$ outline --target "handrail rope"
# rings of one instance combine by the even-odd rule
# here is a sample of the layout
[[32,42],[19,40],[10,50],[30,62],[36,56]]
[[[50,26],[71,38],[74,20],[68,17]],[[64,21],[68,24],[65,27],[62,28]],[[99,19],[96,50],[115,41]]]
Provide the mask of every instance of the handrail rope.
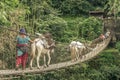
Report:
[[83,62],[90,59],[95,56],[107,46],[110,41],[111,38],[109,38],[105,40],[100,44],[97,44],[99,45],[95,47],[94,50],[85,55],[86,57],[83,58],[78,60],[78,61],[72,63],[71,61],[63,62],[55,64],[51,64],[49,67],[42,69],[38,69],[34,68],[33,70],[28,69],[24,70],[15,71],[14,69],[8,70],[0,70],[0,75],[14,75],[24,73],[40,73],[44,71],[49,71],[58,69],[63,68],[65,68],[69,66],[77,64],[81,62]]

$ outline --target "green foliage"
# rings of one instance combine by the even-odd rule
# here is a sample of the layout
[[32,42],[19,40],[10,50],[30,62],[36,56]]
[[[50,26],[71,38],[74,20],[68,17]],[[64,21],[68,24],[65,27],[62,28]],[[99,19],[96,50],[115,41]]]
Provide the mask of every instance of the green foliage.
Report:
[[[105,5],[105,10],[106,10],[105,12],[107,13],[107,15],[111,15],[114,16],[115,18],[117,18],[117,16],[119,16],[120,15],[120,1],[119,0],[109,0],[108,3]],[[106,11],[107,11],[107,12]]]
[[120,68],[117,66],[113,65],[111,66],[102,66],[101,68],[101,72],[104,76],[103,75],[103,80],[119,80],[120,78]]
[[[55,39],[55,40],[63,42],[61,41],[64,41],[64,36],[67,25],[66,21],[63,19],[59,17],[55,16],[51,14],[49,15],[44,16],[44,21],[42,21],[40,25],[37,29],[37,31],[42,32],[48,31],[48,32],[52,33]],[[58,38],[58,36],[59,36],[59,37]]]
[[84,38],[88,40],[92,40],[99,36],[100,32],[101,34],[102,28],[102,23],[99,21],[97,21],[99,20],[93,17],[89,17],[88,19],[83,20],[83,22],[79,22],[78,26],[79,30],[79,34],[78,37],[80,38]]
[[[8,24],[10,22],[7,20],[8,14],[7,13],[9,12],[7,11],[8,9],[7,8],[12,9],[13,8],[6,4],[4,1],[0,1],[0,14],[1,16],[0,16],[0,25]],[[8,1],[5,1],[8,2]],[[6,10],[7,9],[7,10]]]
[[[51,64],[70,60],[70,56],[69,52],[67,52],[66,48],[68,48],[69,42],[72,40],[79,40],[81,41],[86,39],[88,40],[92,40],[97,37],[99,36],[99,35],[102,31],[102,24],[100,20],[96,18],[92,17],[88,17],[87,13],[91,10],[97,10],[99,6],[101,10],[102,6],[103,7],[108,0],[56,0],[1,0],[0,3],[0,25],[7,26],[5,25],[9,25],[13,26],[9,28],[17,30],[21,27],[23,27],[31,34],[35,34],[33,33],[38,32],[43,33],[47,31],[51,33],[53,33],[52,34],[54,38],[58,43],[54,54],[50,54],[52,55],[52,62]],[[67,69],[62,69],[55,71],[44,73],[38,75],[34,75],[32,73],[30,77],[29,73],[26,77],[21,77],[21,78],[17,80],[79,80],[77,79],[84,80],[119,80],[120,78],[120,57],[118,51],[114,50],[106,50],[101,54],[95,58],[89,61],[70,67],[65,68]],[[7,69],[12,68],[13,69],[15,65],[15,56],[16,52],[15,48],[15,44],[14,40],[17,33],[11,32],[7,30],[0,29],[0,56],[0,60],[4,62],[7,68]],[[116,43],[116,47],[120,52],[120,42]],[[120,10],[116,10],[117,12],[115,13],[119,13],[119,11]],[[115,4],[117,5],[119,9],[117,2]],[[62,16],[61,18],[61,14],[63,14]],[[70,16],[65,16],[68,15]]]
[[[62,0],[58,1],[58,3],[55,3],[56,1],[55,0],[52,0],[54,4],[55,3],[53,6],[56,8],[57,7],[57,9],[59,9],[63,14],[70,14],[70,15],[80,15],[80,14],[88,14],[89,11],[94,7],[91,6],[91,4],[86,1],[83,1],[83,0],[64,0],[63,2]],[[58,3],[60,3],[58,4]]]
[[[58,43],[56,44],[55,53],[50,55],[52,56],[52,60],[51,62],[53,63],[62,62],[70,60],[71,56],[70,58],[70,53],[67,49],[69,44],[68,43],[66,44],[67,43],[61,44],[63,43]],[[64,57],[65,57],[65,58],[64,59]]]
[[120,41],[118,41],[115,46],[116,46],[116,47],[119,51],[120,53]]
[[52,33],[55,39],[55,40],[60,41],[65,41],[64,37],[63,36],[65,32],[65,30],[67,26],[67,25],[66,21],[56,15],[59,15],[59,13],[49,5],[49,1],[47,1],[41,0],[43,1],[36,0],[32,1],[26,0],[27,1],[22,1],[22,3],[27,4],[29,6],[30,10],[30,14],[28,14],[29,20],[30,20],[28,25],[27,26],[27,31],[31,33],[39,32],[42,33],[47,31],[48,32]]
[[85,1],[81,0],[50,0],[52,1],[51,4],[52,6],[62,12],[63,15],[75,15],[76,17],[76,15],[89,14],[87,13],[91,10],[103,10],[104,5],[109,1],[107,0],[83,0]]
[[68,27],[67,25],[64,36],[65,41],[63,42],[69,42],[73,40],[82,40],[77,36],[79,35],[78,31],[79,33],[79,30],[77,26],[79,22],[83,22],[81,21],[85,19],[84,17],[78,17],[80,16],[76,17],[66,17],[62,18],[67,22]]
[[0,2],[0,16],[1,14],[0,19],[0,25],[6,26],[4,25],[8,26],[12,26],[12,25],[17,23],[17,25],[20,24],[18,25],[23,24],[24,20],[23,18],[22,20],[20,19],[25,17],[23,15],[27,14],[26,13],[26,9],[25,8],[27,7],[23,6],[22,5],[19,1],[20,0],[10,0],[12,1],[8,0],[4,0],[6,1],[3,0],[1,1]]
[[97,6],[101,7],[105,7],[103,6],[110,0],[87,0],[91,5],[92,3],[92,5],[97,7]]

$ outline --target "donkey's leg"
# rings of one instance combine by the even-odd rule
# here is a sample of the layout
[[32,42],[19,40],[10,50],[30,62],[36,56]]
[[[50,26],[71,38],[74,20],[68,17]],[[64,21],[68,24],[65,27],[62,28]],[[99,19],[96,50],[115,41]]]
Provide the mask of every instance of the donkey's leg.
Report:
[[82,57],[82,50],[84,49],[80,48],[79,51],[78,56],[80,60]]
[[79,58],[79,50],[76,46],[75,51],[75,60],[78,60]]
[[31,47],[31,57],[32,57],[30,61],[30,67],[32,70],[32,64],[35,57],[35,53],[36,47],[35,49],[35,44],[32,44]]
[[70,48],[71,60],[72,62],[73,60],[74,56],[73,58],[74,54],[72,50],[71,49],[73,48]]
[[81,48],[77,48],[76,51],[77,51],[76,54],[76,58],[77,60],[80,59],[81,54],[82,50]]
[[44,67],[47,67],[46,62],[46,55],[44,53]]
[[74,53],[75,57],[75,61],[78,60],[78,50],[79,49],[75,48]]
[[47,66],[49,66],[49,65],[51,61],[50,51],[47,52],[48,58]]
[[70,47],[71,58],[71,62],[74,62],[76,57],[76,53],[74,52],[76,52],[74,46]]
[[40,70],[39,59],[40,61],[41,51],[42,53],[41,49],[38,49],[38,54],[36,59],[37,61],[37,68],[39,68]]
[[35,59],[35,54],[32,54],[32,57],[30,61],[30,69],[33,69],[32,65],[33,63],[34,57]]

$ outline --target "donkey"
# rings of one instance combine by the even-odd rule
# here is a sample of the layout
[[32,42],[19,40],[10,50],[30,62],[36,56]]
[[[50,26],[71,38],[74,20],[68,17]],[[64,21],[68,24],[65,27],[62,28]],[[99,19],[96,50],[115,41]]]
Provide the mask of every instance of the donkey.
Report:
[[[33,61],[35,57],[35,53],[37,53],[37,68],[39,68],[40,70],[41,66],[39,65],[39,61],[42,54],[44,58],[44,67],[48,67],[50,63],[51,59],[51,58],[50,54],[54,52],[55,42],[52,38],[49,38],[49,40],[46,40],[44,36],[41,34],[37,33],[38,36],[39,34],[39,38],[36,38],[32,44],[31,45],[31,55],[32,57],[30,61],[30,66],[31,70],[32,68]],[[46,56],[45,56],[47,53],[48,59],[47,64],[46,61]]]
[[82,57],[82,52],[85,53],[83,51],[87,50],[86,49],[85,45],[84,44],[79,42],[80,41],[72,41],[69,46],[70,50],[71,56],[72,61],[74,61],[81,57]]

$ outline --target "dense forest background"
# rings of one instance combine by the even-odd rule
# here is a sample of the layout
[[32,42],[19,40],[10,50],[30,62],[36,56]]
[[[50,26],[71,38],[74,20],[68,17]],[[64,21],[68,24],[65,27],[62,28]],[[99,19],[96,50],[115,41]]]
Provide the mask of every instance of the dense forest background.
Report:
[[[37,32],[42,33],[46,32],[50,32],[53,36],[57,43],[57,47],[54,54],[52,54],[52,63],[55,63],[69,60],[70,59],[69,52],[66,51],[65,48],[72,40],[77,40],[83,42],[89,42],[93,40],[99,36],[102,33],[103,23],[102,19],[99,17],[94,17],[89,15],[89,11],[104,11],[106,16],[107,15],[113,15],[113,17],[117,19],[120,15],[120,1],[118,0],[1,0],[0,3],[0,65],[1,63],[0,68],[3,69],[9,69],[14,68],[15,62],[15,47],[15,39],[18,32],[15,31],[17,31],[21,28],[25,28],[28,34],[30,35],[31,39],[34,39],[33,35]],[[43,74],[38,74],[36,75],[32,74],[25,77],[22,77],[18,80],[120,80],[120,43],[118,40],[115,44],[114,42],[114,47],[110,45],[109,44],[108,48],[95,58],[83,63],[81,63],[77,65],[56,71],[41,73]]]

